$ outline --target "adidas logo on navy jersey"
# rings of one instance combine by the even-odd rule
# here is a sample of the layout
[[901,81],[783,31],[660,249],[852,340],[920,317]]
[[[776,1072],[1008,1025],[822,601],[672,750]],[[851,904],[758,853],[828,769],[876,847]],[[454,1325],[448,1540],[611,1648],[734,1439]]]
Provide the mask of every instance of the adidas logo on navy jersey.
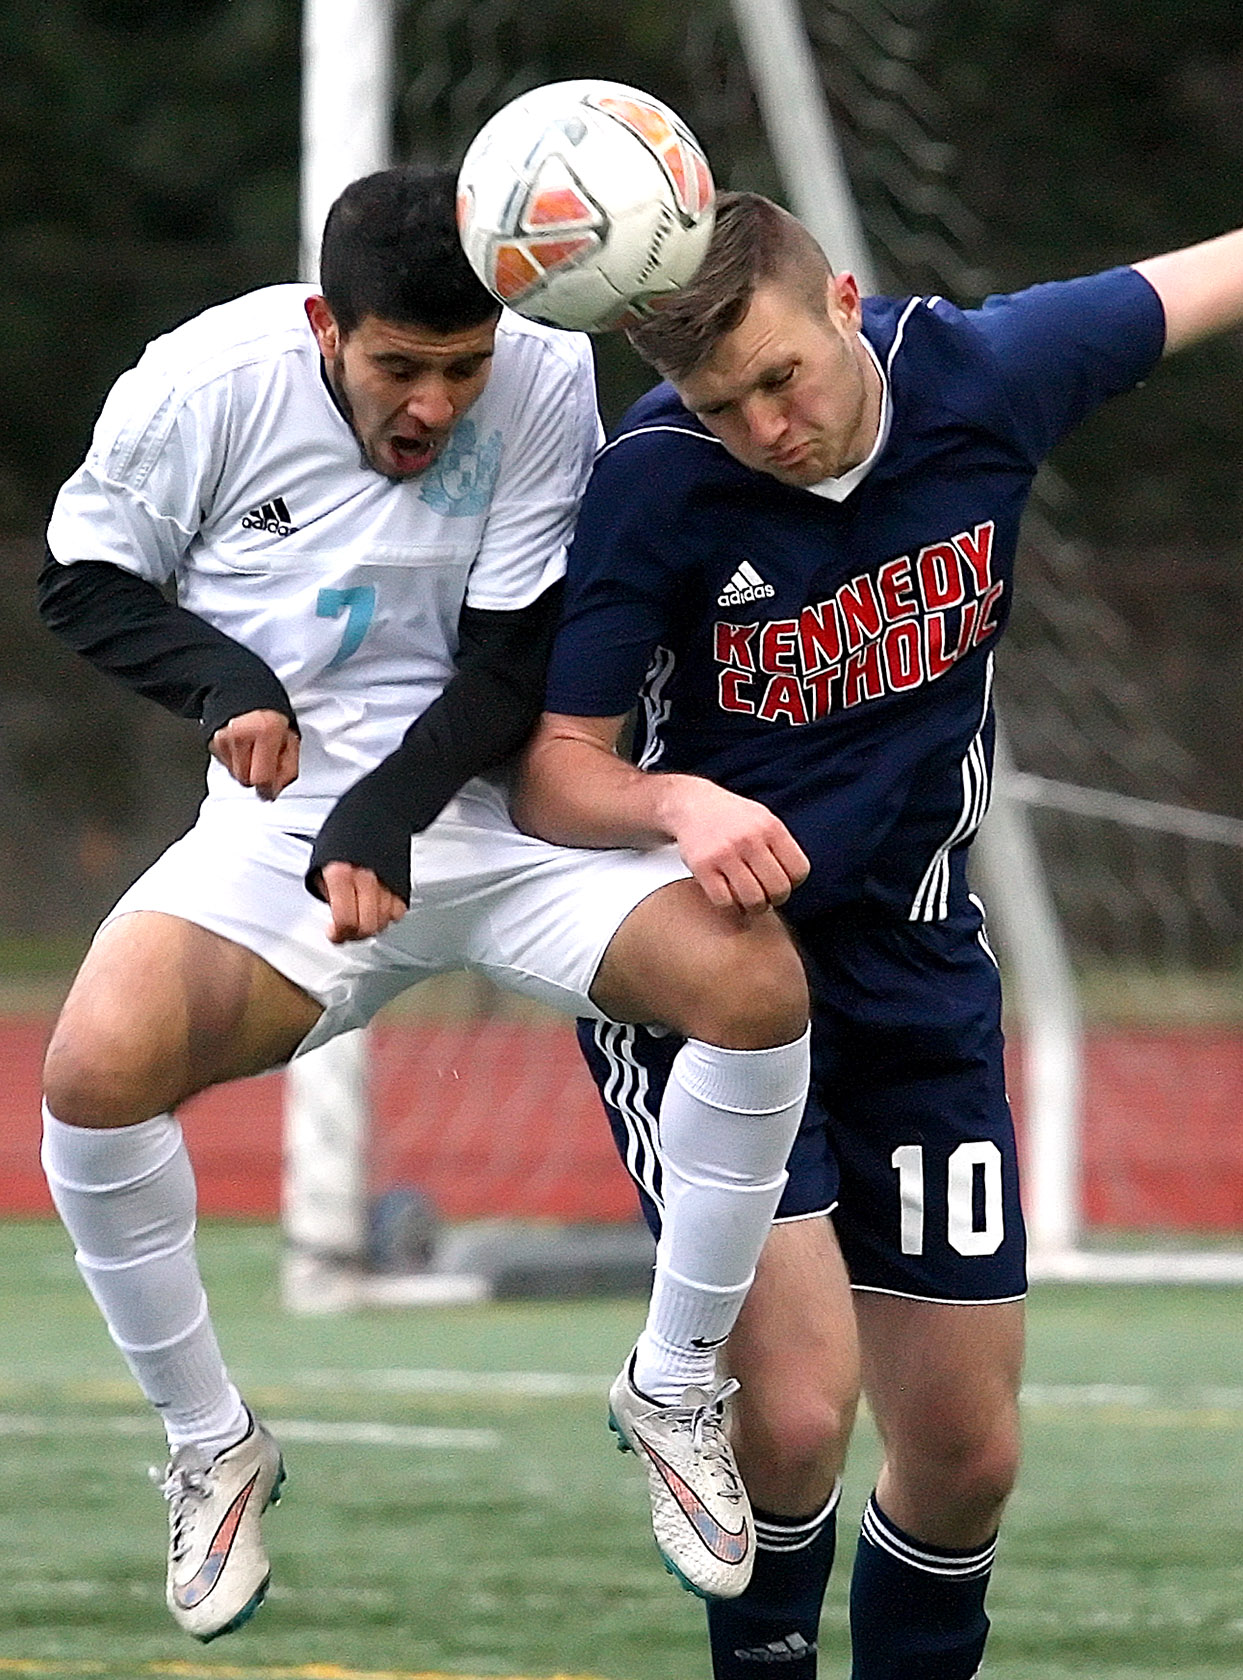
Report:
[[765,1664],[779,1664],[807,1658],[816,1652],[816,1644],[809,1644],[797,1630],[785,1638],[762,1646],[736,1649],[733,1655],[741,1661]]
[[292,524],[290,512],[283,498],[279,496],[253,510],[243,518],[242,525],[243,529],[258,530],[283,537],[294,533],[297,527]]
[[758,599],[774,597],[775,589],[764,581],[754,567],[745,560],[730,579],[725,589],[717,598],[717,604],[721,606],[741,605]]

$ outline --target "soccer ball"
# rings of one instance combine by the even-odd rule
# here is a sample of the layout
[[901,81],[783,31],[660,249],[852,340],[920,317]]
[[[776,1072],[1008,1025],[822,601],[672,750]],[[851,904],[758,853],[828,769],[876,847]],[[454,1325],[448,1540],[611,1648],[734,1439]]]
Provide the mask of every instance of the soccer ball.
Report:
[[710,171],[701,147],[677,114],[655,98],[619,83],[588,79],[545,84],[513,100],[485,125],[467,150],[458,180],[458,224],[464,250],[476,274],[493,295],[520,314],[547,325],[598,332],[642,320],[694,276],[706,252],[713,226],[715,195]]

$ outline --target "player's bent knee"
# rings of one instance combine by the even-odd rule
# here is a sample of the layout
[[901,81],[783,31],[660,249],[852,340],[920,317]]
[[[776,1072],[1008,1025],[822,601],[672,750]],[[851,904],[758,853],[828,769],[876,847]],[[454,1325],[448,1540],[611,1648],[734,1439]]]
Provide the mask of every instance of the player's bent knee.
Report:
[[825,1464],[840,1465],[854,1423],[854,1405],[836,1404],[830,1396],[795,1392],[750,1408],[745,1404],[746,1386],[735,1405],[740,1443],[746,1441],[750,1456],[758,1457],[793,1474],[815,1475]]
[[1020,1465],[1020,1449],[1017,1434],[995,1439],[972,1460],[969,1472],[973,1498],[981,1506],[1002,1507],[1015,1487]]
[[917,1474],[924,1483],[941,1487],[943,1500],[959,1510],[968,1509],[985,1515],[991,1512],[1000,1513],[1015,1486],[1020,1466],[1020,1442],[1017,1427],[999,1421],[991,1431],[956,1434],[951,1430],[928,1435],[914,1450],[918,1463]]
[[591,990],[592,1001],[615,1020],[660,1023],[685,1036],[732,1049],[761,1049],[794,1042],[806,1028],[809,1009],[807,983],[802,961],[784,925],[772,911],[748,919],[710,905],[695,882],[683,879],[653,893],[629,914],[612,939]]
[[686,980],[679,1003],[684,1020],[668,1022],[690,1037],[732,1048],[765,1048],[794,1042],[806,1029],[809,1006],[807,983],[802,961],[782,922],[771,912],[739,931],[735,926],[724,927]]
[[697,1037],[722,1044],[758,1048],[791,1043],[805,1031],[808,1018],[806,979],[801,960],[792,945],[768,951],[744,955],[701,1001],[703,1023]]
[[783,1407],[780,1411],[747,1417],[742,1406],[735,1412],[734,1445],[744,1480],[754,1501],[765,1508],[803,1514],[823,1505],[843,1469],[853,1420],[853,1408],[813,1407]]
[[176,962],[164,960],[164,951],[178,927],[171,918],[130,915],[104,929],[88,952],[54,1028],[44,1059],[44,1091],[50,1111],[66,1124],[88,1127],[111,1127],[136,1124],[164,1110],[170,1099],[189,1094],[177,1089],[177,1069],[185,1059],[179,1048],[186,1035]]
[[66,1124],[87,1127],[113,1127],[137,1124],[175,1106],[199,1088],[188,1076],[182,1036],[160,1021],[129,1020],[99,1006],[90,991],[71,998],[53,1032],[43,1063],[44,1094],[51,1113]]
[[44,1095],[50,1111],[65,1124],[86,1127],[112,1127],[137,1124],[161,1112],[176,1099],[168,1094],[168,1069],[156,1077],[158,1071],[120,1054],[118,1048],[80,1043],[70,1034],[54,1033],[44,1062]]

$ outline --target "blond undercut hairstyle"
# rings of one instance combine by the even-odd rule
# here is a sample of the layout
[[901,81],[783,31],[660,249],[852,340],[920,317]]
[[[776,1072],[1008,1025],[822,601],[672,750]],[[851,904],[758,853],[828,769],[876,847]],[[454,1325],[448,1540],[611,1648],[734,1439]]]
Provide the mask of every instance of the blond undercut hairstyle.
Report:
[[771,283],[780,284],[816,317],[826,312],[826,286],[832,272],[824,253],[802,223],[771,200],[754,193],[725,192],[718,196],[714,229],[707,254],[694,279],[676,293],[649,320],[627,330],[627,337],[642,358],[675,383],[709,360],[720,340],[740,324],[758,287]]

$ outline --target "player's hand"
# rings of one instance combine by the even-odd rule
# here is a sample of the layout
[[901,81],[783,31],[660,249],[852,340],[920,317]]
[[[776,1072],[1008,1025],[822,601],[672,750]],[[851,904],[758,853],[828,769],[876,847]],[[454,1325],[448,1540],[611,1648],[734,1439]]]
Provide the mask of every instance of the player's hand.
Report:
[[332,915],[332,925],[328,934],[330,941],[339,944],[366,938],[381,932],[405,915],[407,907],[404,901],[388,889],[370,869],[342,861],[325,863],[318,875]]
[[298,776],[300,741],[297,732],[283,714],[272,710],[255,710],[233,718],[213,735],[208,750],[242,786],[254,788],[261,799],[271,801]]
[[763,805],[694,777],[670,776],[670,824],[683,858],[713,904],[725,908],[733,906],[749,914],[784,904],[792,891],[810,874],[810,862],[785,825]]

